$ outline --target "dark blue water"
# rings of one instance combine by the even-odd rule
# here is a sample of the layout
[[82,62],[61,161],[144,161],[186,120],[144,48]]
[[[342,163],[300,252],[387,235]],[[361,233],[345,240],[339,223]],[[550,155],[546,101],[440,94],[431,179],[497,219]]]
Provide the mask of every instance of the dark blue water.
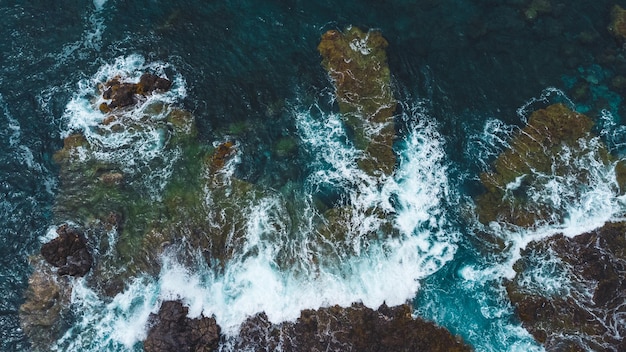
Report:
[[[0,350],[23,351],[29,346],[19,327],[18,311],[30,273],[27,258],[39,250],[39,236],[60,219],[52,219],[58,168],[50,156],[62,146],[61,134],[68,123],[63,114],[81,79],[91,77],[99,68],[121,56],[139,54],[148,62],[167,62],[171,74],[180,74],[186,82],[187,96],[180,104],[196,116],[201,140],[208,144],[232,133],[232,126],[239,122],[252,124],[256,128],[241,133],[242,163],[237,171],[240,177],[278,190],[291,180],[303,180],[307,162],[296,157],[280,158],[268,151],[277,139],[297,134],[292,108],[320,101],[323,105],[332,90],[316,48],[324,31],[349,25],[380,29],[389,43],[388,54],[396,97],[407,111],[410,105],[420,105],[435,122],[443,143],[452,191],[461,199],[480,192],[476,178],[494,155],[475,149],[477,138],[490,118],[518,126],[524,121],[516,111],[549,87],[556,87],[572,98],[577,82],[591,82],[591,93],[576,98],[575,105],[594,118],[604,109],[612,113],[611,120],[618,128],[624,112],[620,91],[610,84],[612,77],[626,74],[622,48],[607,30],[612,1],[561,3],[553,1],[551,12],[529,21],[523,14],[530,1],[515,0],[495,1],[263,1],[154,1],[137,3],[115,0],[45,2],[3,0],[0,4],[0,134],[0,218],[0,296]],[[456,202],[448,210],[453,224],[462,235],[453,261],[424,281],[415,301],[417,313],[450,329],[484,351],[532,345],[530,339],[502,324],[517,324],[499,285],[486,279],[469,284],[463,268],[484,266],[490,261],[475,250],[472,225]],[[479,346],[479,339],[489,341]],[[458,295],[474,291],[475,295]]]

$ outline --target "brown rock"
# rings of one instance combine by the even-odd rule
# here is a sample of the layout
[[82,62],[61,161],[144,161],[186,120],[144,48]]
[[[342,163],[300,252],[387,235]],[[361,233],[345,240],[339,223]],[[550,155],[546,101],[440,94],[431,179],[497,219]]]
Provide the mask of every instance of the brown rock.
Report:
[[348,308],[336,306],[314,310],[304,310],[296,322],[289,322],[273,326],[263,313],[249,319],[242,324],[239,339],[234,349],[239,350],[326,351],[355,351],[366,352],[383,351],[387,352],[414,351],[452,352],[459,351],[471,351],[467,345],[444,329],[424,320],[412,318],[410,305],[404,305],[393,307],[382,306],[376,311],[359,304],[355,304]]
[[[523,324],[538,342],[544,343],[547,350],[555,350],[579,351],[590,350],[623,351],[625,346],[623,341],[617,337],[626,335],[626,326],[617,322],[626,314],[624,303],[626,299],[626,223],[608,223],[600,229],[571,238],[558,235],[536,242],[530,243],[522,253],[522,257],[514,266],[516,277],[506,285],[509,296]],[[532,271],[542,267],[542,275],[561,281],[561,285],[551,288],[533,280]]]
[[207,352],[216,350],[220,337],[220,328],[213,318],[202,317],[198,319],[193,319],[187,318],[188,308],[182,305],[181,301],[164,301],[161,306],[158,315],[151,314],[152,326],[144,343],[144,350],[147,352],[175,352],[200,351]]
[[111,101],[109,104],[103,103],[99,106],[100,111],[105,113],[117,108],[121,108],[137,104],[139,96],[146,96],[155,91],[166,91],[170,89],[171,85],[171,81],[149,73],[145,73],[141,76],[139,84],[121,82],[118,77],[112,79],[104,84],[103,98]]
[[59,268],[58,275],[83,276],[90,270],[92,263],[92,257],[88,250],[86,240],[82,234],[77,229],[64,224],[57,229],[58,237],[42,246],[41,253],[45,260],[52,265]]

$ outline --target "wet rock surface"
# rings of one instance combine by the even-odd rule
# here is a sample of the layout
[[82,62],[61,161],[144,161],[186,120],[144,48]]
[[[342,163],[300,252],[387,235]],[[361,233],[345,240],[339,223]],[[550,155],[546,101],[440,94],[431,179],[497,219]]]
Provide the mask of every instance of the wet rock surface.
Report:
[[198,352],[207,352],[216,350],[220,337],[220,328],[213,318],[202,317],[195,319],[187,318],[188,308],[184,306],[178,301],[164,301],[157,315],[151,314],[150,319],[153,325],[150,329],[147,337],[144,343],[144,350],[147,352],[172,352],[176,351],[185,352],[189,351]]
[[392,307],[382,306],[376,311],[359,304],[355,304],[351,307],[345,308],[337,306],[315,310],[304,310],[296,321],[277,325],[269,323],[264,313],[249,319],[242,325],[235,350],[328,351],[360,351],[365,352],[384,351],[388,352],[411,351],[470,351],[469,347],[448,331],[429,322],[411,317],[411,308],[407,305]]
[[43,245],[40,252],[47,262],[58,268],[58,275],[83,276],[90,270],[93,260],[92,256],[88,248],[86,239],[78,229],[64,224],[57,229],[58,237]]
[[322,35],[318,49],[323,59],[322,63],[334,83],[339,109],[347,125],[354,134],[354,141],[357,147],[366,151],[369,156],[360,161],[360,166],[370,174],[382,173],[390,174],[395,166],[395,156],[392,147],[395,136],[394,120],[393,115],[396,109],[396,103],[391,88],[391,77],[386,54],[388,43],[379,31],[374,30],[365,32],[356,27],[349,27],[344,31],[331,30]]
[[[562,221],[554,216],[564,216],[564,211],[546,200],[533,197],[534,190],[543,189],[552,178],[561,177],[567,182],[585,185],[591,179],[588,166],[584,161],[599,160],[608,165],[613,161],[605,146],[592,132],[593,121],[585,115],[575,112],[560,103],[532,112],[527,125],[512,136],[507,149],[502,152],[493,163],[493,170],[479,175],[486,192],[477,198],[477,212],[480,221],[486,224],[493,220],[524,227],[531,227],[543,222]],[[624,190],[624,181],[620,164],[617,164],[617,187]],[[573,201],[577,194],[562,194],[563,199],[569,199]]]
[[[514,279],[507,283],[507,291],[523,324],[534,337],[550,351],[583,351],[587,350],[602,351],[626,351],[626,341],[622,338],[626,333],[626,326],[622,323],[626,311],[626,222],[608,223],[596,230],[571,238],[559,234],[537,242],[530,243],[522,253],[522,258],[515,263],[514,268],[517,273]],[[547,281],[539,282],[536,277],[552,278]]]
[[121,82],[119,78],[112,79],[104,84],[103,98],[111,101],[108,103],[102,103],[99,108],[103,112],[108,112],[117,108],[121,108],[133,105],[138,102],[138,96],[146,96],[155,91],[165,91],[169,90],[172,84],[170,80],[148,73],[144,73],[140,78],[139,83],[133,83]]
[[29,279],[29,287],[25,294],[25,301],[20,307],[19,311],[21,327],[31,342],[31,348],[35,351],[48,351],[50,346],[69,326],[69,304],[71,292],[71,288],[67,277],[60,277],[54,274],[52,267],[39,256],[35,256],[30,259],[33,272]]

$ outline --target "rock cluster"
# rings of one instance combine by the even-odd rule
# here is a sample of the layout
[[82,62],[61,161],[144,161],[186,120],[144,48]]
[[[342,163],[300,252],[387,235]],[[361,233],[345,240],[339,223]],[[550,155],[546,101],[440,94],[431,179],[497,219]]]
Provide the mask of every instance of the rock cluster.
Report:
[[158,314],[151,314],[150,319],[153,324],[144,343],[144,350],[147,352],[168,352],[172,351],[183,352],[208,352],[216,350],[220,339],[220,328],[213,318],[202,317],[195,319],[187,318],[188,308],[182,305],[181,301],[164,301],[161,306]]
[[57,229],[58,237],[43,245],[40,252],[47,262],[58,268],[58,275],[83,276],[90,270],[92,264],[92,257],[87,246],[87,241],[81,232],[75,228],[64,224]]
[[[600,229],[571,238],[558,235],[536,242],[530,243],[522,253],[522,258],[515,264],[514,268],[517,274],[513,280],[507,283],[507,291],[524,325],[535,338],[549,350],[578,351],[588,350],[621,351],[626,350],[626,341],[622,338],[626,333],[626,327],[623,323],[623,317],[626,313],[626,229],[626,223],[608,223]],[[542,273],[542,277],[548,275],[552,278],[551,287],[547,287],[545,283],[533,281],[532,271],[541,268],[550,271]]]

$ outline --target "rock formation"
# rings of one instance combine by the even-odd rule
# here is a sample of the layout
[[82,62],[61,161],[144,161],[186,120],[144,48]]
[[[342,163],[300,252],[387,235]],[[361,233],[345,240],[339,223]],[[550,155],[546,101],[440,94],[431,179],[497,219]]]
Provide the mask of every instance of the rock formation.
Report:
[[[626,326],[622,323],[626,311],[626,223],[608,223],[600,229],[571,238],[558,235],[536,242],[530,243],[522,253],[522,258],[515,263],[514,268],[517,273],[514,279],[507,283],[507,291],[523,324],[534,337],[550,351],[582,351],[586,350],[619,351],[626,351],[626,342],[623,338],[626,333]],[[549,282],[536,281],[542,277]]]
[[[595,160],[601,160],[608,165],[613,160],[603,144],[592,133],[593,122],[586,116],[575,112],[561,104],[555,104],[531,113],[527,126],[517,132],[509,142],[509,148],[501,153],[493,163],[493,171],[485,172],[480,175],[480,179],[487,191],[477,198],[477,213],[481,222],[486,223],[494,221],[526,227],[531,227],[539,221],[548,222],[559,221],[563,210],[548,202],[534,199],[532,193],[542,189],[552,177],[567,177],[579,184],[587,184],[591,178],[588,168],[574,160],[583,160],[593,154]],[[623,164],[618,162],[616,172],[618,177],[616,186],[623,192],[626,182]]]
[[152,326],[144,343],[144,351],[149,352],[208,352],[216,350],[220,339],[220,327],[216,324],[215,319],[204,317],[193,319],[187,318],[188,308],[184,306],[178,301],[164,301],[161,306],[158,314],[151,314],[150,319]]
[[405,305],[393,307],[382,306],[376,311],[359,304],[355,304],[347,308],[336,306],[314,310],[304,310],[295,322],[288,322],[277,325],[270,324],[265,315],[261,314],[249,319],[242,325],[238,339],[234,346],[234,350],[309,351],[356,351],[365,352],[384,351],[388,352],[411,351],[453,352],[470,351],[470,348],[459,339],[446,330],[424,320],[411,318],[411,306]]
[[354,142],[357,147],[365,151],[367,155],[360,162],[360,166],[370,174],[374,175],[381,172],[388,175],[394,170],[396,158],[392,148],[395,136],[394,117],[396,102],[391,91],[391,78],[385,50],[388,44],[379,31],[372,30],[366,33],[355,27],[349,27],[343,32],[332,29],[323,35],[318,49],[323,59],[322,63],[334,83],[340,112],[347,126],[354,134]]
[[33,351],[49,351],[49,346],[62,335],[69,326],[69,305],[71,289],[67,276],[60,277],[53,272],[52,267],[45,262],[40,256],[34,256],[29,260],[34,273],[29,278],[29,285],[25,295],[25,301],[20,307],[20,320],[21,326],[31,343]]
[[148,73],[144,73],[140,78],[139,83],[129,83],[120,81],[119,77],[113,78],[104,84],[103,99],[109,100],[109,103],[102,103],[98,108],[105,113],[117,108],[121,108],[133,105],[138,102],[138,96],[146,96],[155,91],[166,91],[170,89],[172,83],[167,79]]
[[40,252],[47,262],[58,268],[58,275],[83,276],[90,270],[92,263],[92,257],[87,246],[86,240],[82,233],[76,228],[64,224],[57,229],[58,237],[43,245]]

